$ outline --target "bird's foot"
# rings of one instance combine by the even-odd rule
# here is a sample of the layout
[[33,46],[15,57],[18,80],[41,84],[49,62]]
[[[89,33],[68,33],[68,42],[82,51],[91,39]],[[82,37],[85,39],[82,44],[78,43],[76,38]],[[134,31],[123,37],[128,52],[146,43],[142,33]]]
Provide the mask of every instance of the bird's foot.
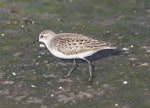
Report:
[[90,86],[93,82],[93,77],[89,77],[88,81],[87,81]]
[[59,75],[58,78],[61,78],[65,79],[69,77],[71,75],[66,74],[68,75]]

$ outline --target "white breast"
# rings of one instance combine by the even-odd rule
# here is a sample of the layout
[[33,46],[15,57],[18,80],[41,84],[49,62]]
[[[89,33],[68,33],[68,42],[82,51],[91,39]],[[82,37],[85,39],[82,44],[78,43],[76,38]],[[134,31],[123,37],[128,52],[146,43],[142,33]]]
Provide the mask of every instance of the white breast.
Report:
[[96,52],[98,51],[90,51],[77,54],[70,55],[66,55],[62,53],[57,50],[51,49],[48,50],[55,56],[59,58],[68,59],[72,59],[83,58],[91,55],[95,53]]

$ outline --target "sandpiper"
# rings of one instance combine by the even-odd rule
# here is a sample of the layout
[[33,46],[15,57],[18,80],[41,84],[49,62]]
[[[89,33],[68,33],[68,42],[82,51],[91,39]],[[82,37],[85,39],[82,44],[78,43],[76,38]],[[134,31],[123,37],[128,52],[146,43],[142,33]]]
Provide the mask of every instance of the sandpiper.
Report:
[[57,34],[50,30],[43,30],[39,35],[39,41],[44,43],[49,51],[55,56],[59,58],[66,59],[73,59],[73,63],[72,67],[66,76],[70,76],[71,73],[75,70],[77,66],[76,59],[82,59],[84,60],[88,63],[89,67],[89,72],[90,76],[88,80],[90,82],[94,81],[93,80],[92,67],[91,61],[86,58],[87,57],[92,55],[99,51],[107,49],[116,49],[116,47],[114,47],[109,43],[108,43],[101,41],[93,39],[89,37],[85,36],[81,34],[71,33],[61,33]]

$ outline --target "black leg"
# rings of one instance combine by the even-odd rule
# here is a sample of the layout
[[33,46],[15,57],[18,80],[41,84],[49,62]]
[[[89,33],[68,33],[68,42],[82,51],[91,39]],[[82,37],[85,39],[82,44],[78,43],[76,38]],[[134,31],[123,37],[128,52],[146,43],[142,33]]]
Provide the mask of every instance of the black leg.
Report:
[[77,66],[78,68],[78,63],[77,65],[75,58],[73,61],[72,67],[69,72],[68,71],[67,77],[70,76],[73,71],[76,70]]
[[75,59],[74,58],[72,66],[70,70],[67,75],[61,76],[58,77],[65,78],[66,78],[70,76],[73,71],[75,71],[78,66],[78,62],[77,64]]
[[93,72],[93,67],[91,62],[87,59],[83,58],[88,64],[89,66],[89,72],[90,76],[88,80],[89,83],[91,84],[93,81],[93,74],[92,70]]

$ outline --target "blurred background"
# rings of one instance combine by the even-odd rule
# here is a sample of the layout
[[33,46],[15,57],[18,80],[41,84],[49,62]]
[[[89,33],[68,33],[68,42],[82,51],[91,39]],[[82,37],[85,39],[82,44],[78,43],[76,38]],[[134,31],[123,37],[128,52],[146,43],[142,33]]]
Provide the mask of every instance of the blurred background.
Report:
[[[84,108],[82,107],[91,108],[150,108],[150,4],[149,0],[0,0],[0,108],[79,108]],[[120,49],[126,50],[129,53],[121,55],[108,57],[94,62],[95,68],[95,75],[93,84],[89,86],[86,82],[89,75],[86,63],[81,63],[79,67],[71,76],[72,77],[66,79],[58,78],[57,75],[66,74],[70,70],[71,63],[62,61],[56,58],[49,53],[48,50],[41,50],[38,43],[30,45],[33,41],[37,40],[40,32],[47,29],[49,29],[57,33],[65,32],[80,33],[96,39],[111,42]]]

